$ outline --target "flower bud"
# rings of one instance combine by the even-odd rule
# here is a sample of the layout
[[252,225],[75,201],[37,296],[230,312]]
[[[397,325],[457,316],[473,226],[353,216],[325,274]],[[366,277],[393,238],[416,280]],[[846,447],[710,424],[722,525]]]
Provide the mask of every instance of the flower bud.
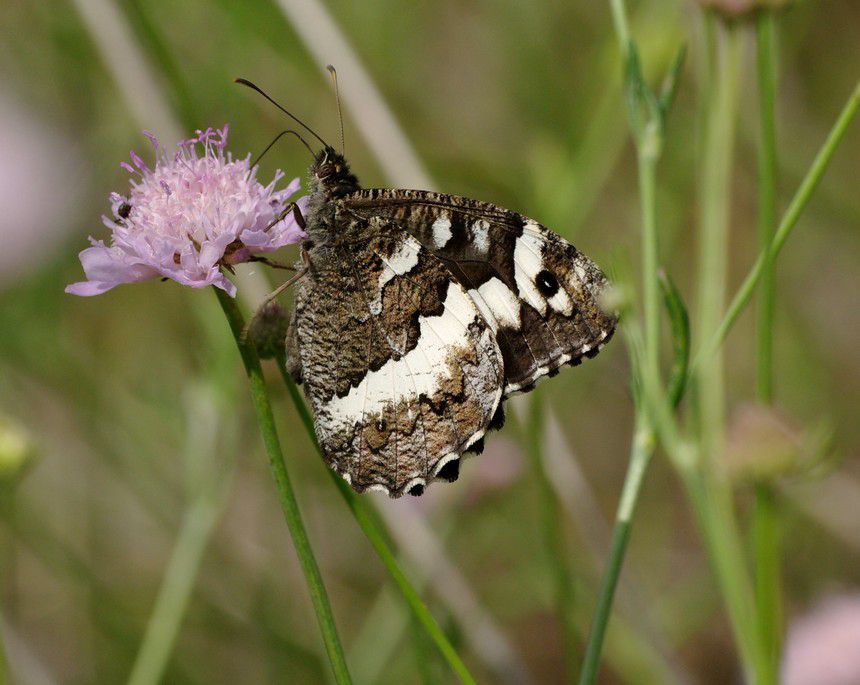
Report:
[[787,6],[791,0],[697,0],[699,5],[708,10],[712,10],[721,14],[728,19],[736,19],[745,18],[753,14],[758,11],[774,11],[779,10]]
[[253,343],[261,360],[285,355],[285,349],[287,329],[289,322],[289,316],[284,308],[274,301],[269,301],[259,308],[251,320],[246,333],[248,341]]
[[723,463],[729,476],[734,480],[749,481],[769,480],[781,476],[808,473],[820,465],[827,454],[829,441],[824,430],[803,430],[794,425],[785,415],[770,407],[752,404],[748,404],[739,408],[730,421]]

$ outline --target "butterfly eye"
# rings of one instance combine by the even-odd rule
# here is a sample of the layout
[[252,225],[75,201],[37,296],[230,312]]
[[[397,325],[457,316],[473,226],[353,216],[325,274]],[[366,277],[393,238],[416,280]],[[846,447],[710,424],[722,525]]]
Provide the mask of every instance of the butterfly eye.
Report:
[[124,202],[118,207],[117,214],[119,217],[124,219],[128,217],[132,208],[130,204]]
[[557,278],[550,272],[546,270],[541,270],[536,277],[536,284],[541,294],[545,297],[552,297],[559,290],[559,284]]
[[323,164],[319,169],[317,174],[318,178],[324,179],[332,175],[335,170],[333,164]]
[[383,419],[379,419],[376,423],[376,430],[381,433],[385,431],[387,426],[386,421]]

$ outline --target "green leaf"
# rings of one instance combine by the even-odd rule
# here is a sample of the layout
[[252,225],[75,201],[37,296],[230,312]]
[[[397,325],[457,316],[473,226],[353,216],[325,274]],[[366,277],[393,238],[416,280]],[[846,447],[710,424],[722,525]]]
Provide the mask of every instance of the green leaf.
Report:
[[682,399],[687,386],[690,350],[690,332],[689,319],[686,307],[677,289],[671,279],[665,271],[660,269],[659,276],[664,298],[664,303],[670,319],[673,345],[673,363],[667,387],[667,398],[673,407],[677,407]]
[[678,50],[664,79],[657,100],[661,118],[661,122],[664,126],[666,116],[669,109],[673,103],[676,95],[680,73],[685,59],[687,50],[686,45],[681,45]]

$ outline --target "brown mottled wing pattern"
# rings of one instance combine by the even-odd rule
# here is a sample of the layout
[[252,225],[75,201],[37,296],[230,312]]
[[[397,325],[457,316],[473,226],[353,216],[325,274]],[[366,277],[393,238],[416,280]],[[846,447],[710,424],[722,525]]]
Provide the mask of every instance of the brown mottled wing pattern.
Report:
[[429,191],[382,189],[365,189],[349,195],[340,202],[358,217],[378,217],[391,220],[404,227],[429,251],[441,259],[474,300],[494,331],[503,356],[505,372],[504,396],[530,390],[540,377],[555,374],[563,364],[578,364],[584,357],[594,356],[613,334],[616,318],[600,308],[599,297],[606,279],[593,262],[564,239],[531,219],[491,204]]
[[297,285],[295,315],[291,334],[292,372],[301,376],[315,415],[315,426],[325,460],[357,490],[381,489],[396,497],[407,491],[420,492],[441,470],[482,437],[499,403],[503,384],[502,359],[493,332],[476,305],[443,263],[403,229],[386,219],[345,217],[345,233],[362,237],[354,242],[336,241],[309,248],[310,272]]

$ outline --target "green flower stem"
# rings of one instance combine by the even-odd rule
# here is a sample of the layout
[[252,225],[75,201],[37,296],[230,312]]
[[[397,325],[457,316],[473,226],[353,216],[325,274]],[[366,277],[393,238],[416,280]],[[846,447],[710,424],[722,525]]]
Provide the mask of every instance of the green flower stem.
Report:
[[304,526],[281,449],[259,359],[253,346],[243,341],[244,321],[236,302],[220,289],[215,289],[218,300],[228,321],[246,370],[251,388],[252,399],[273,475],[276,482],[282,509],[303,571],[336,682],[340,685],[351,682],[344,655],[323,581]]
[[[775,685],[777,681],[781,646],[781,540],[779,514],[775,490],[770,483],[763,481],[755,484],[753,516],[753,540],[755,575],[756,616],[763,646],[767,654],[767,670],[763,675],[762,685]],[[760,137],[758,160],[758,234],[760,251],[765,254],[772,239],[776,222],[777,201],[776,180],[777,175],[775,117],[776,71],[774,44],[774,18],[771,12],[761,12],[756,23]],[[775,289],[774,259],[767,255],[763,263],[756,324],[756,396],[761,403],[770,405],[773,395],[773,370],[772,361]]]
[[[655,437],[646,414],[639,406],[637,410],[636,427],[632,440],[630,458],[613,529],[608,560],[602,578],[579,681],[580,685],[590,685],[597,677],[603,644],[632,525],[632,518],[647,468],[655,449]],[[631,125],[638,152],[638,171],[642,228],[641,247],[642,253],[643,313],[645,336],[642,359],[632,366],[646,365],[648,374],[659,386],[660,338],[660,307],[659,252],[656,206],[656,172],[662,146],[662,122],[656,119],[658,113],[652,112],[651,117],[640,133]],[[623,0],[612,0],[611,7],[614,25],[627,75],[631,48],[627,15]],[[627,82],[624,89],[630,89],[633,84]]]
[[629,24],[625,5],[623,0],[610,0],[610,5],[615,32],[618,40],[622,56],[622,59],[626,61],[629,42],[630,41],[629,32]]
[[657,227],[656,198],[656,172],[659,155],[659,144],[649,139],[659,135],[653,126],[649,126],[646,139],[640,149],[638,156],[639,184],[642,221],[642,231],[641,246],[642,254],[643,316],[645,331],[645,361],[651,373],[656,373],[659,377],[660,359],[660,316],[659,247]]
[[755,500],[753,512],[753,528],[752,532],[754,553],[756,613],[762,648],[765,652],[767,669],[763,675],[762,685],[775,685],[778,681],[779,666],[782,641],[782,603],[781,598],[782,576],[781,572],[782,542],[781,519],[777,491],[770,483],[757,483],[755,487]]
[[564,516],[558,498],[546,471],[542,451],[544,415],[540,392],[531,396],[526,426],[525,437],[526,446],[535,478],[539,487],[540,503],[540,518],[546,552],[554,575],[556,612],[562,631],[562,646],[568,678],[572,680],[579,667],[575,646],[578,641],[578,632],[574,617],[574,578],[568,562],[562,523]]
[[[409,606],[415,618],[428,634],[451,669],[462,683],[471,685],[476,682],[464,663],[402,571],[382,531],[382,525],[369,507],[351,489],[342,478],[328,468],[329,475],[350,509],[359,525]],[[286,368],[284,357],[279,357],[278,364],[283,380],[309,437],[319,452],[312,418],[303,400],[299,391]]]
[[634,433],[630,458],[613,529],[609,554],[606,568],[601,579],[597,605],[593,617],[582,670],[580,674],[579,685],[590,685],[595,682],[598,672],[601,653],[610,616],[613,601],[630,533],[633,515],[647,467],[655,450],[655,441],[653,433],[646,425],[644,420],[640,419],[641,424]]
[[[580,685],[588,685],[594,682],[598,672],[600,657],[617,585],[629,538],[633,515],[647,468],[655,449],[655,437],[646,412],[637,406],[636,428],[632,439],[630,459],[613,528],[609,557],[602,578],[579,681]],[[656,211],[656,174],[657,154],[647,146],[639,154],[640,189],[642,210],[642,227],[644,314],[646,325],[646,339],[642,346],[642,358],[633,364],[634,368],[646,367],[648,378],[653,380],[656,386],[660,386],[659,357],[659,276]],[[651,299],[656,295],[656,303]]]
[[810,198],[823,176],[832,157],[845,135],[850,124],[860,107],[860,79],[857,84],[796,192],[783,216],[775,233],[766,250],[761,253],[734,297],[719,327],[702,351],[697,362],[705,358],[714,352],[724,340],[749,302],[765,271],[765,264],[768,260],[772,261],[779,253],[791,233]]

